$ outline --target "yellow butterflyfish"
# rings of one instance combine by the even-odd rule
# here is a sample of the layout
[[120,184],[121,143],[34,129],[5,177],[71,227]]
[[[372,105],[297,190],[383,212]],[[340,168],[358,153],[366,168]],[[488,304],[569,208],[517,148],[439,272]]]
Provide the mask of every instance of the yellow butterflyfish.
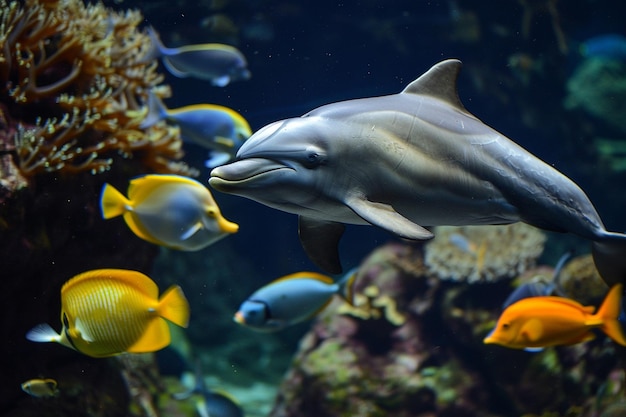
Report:
[[40,324],[27,333],[26,339],[36,342],[56,342],[92,357],[106,357],[126,352],[137,353],[153,352],[166,347],[170,342],[170,332],[165,319],[181,327],[187,327],[189,319],[189,305],[180,286],[171,286],[160,298],[157,285],[147,276],[137,271],[118,269],[101,269],[84,272],[66,282],[61,289],[61,319],[63,327],[59,335],[49,324]]

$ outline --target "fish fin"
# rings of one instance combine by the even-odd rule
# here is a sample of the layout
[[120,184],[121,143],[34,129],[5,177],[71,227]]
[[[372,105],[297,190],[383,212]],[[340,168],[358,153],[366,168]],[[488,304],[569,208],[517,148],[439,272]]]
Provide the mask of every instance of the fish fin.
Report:
[[523,349],[524,351],[531,352],[535,353],[543,351],[546,348],[542,347],[527,347]]
[[200,229],[201,230],[204,226],[202,222],[198,222],[192,226],[180,236],[180,239],[184,241],[185,240],[187,240],[197,233]]
[[342,279],[338,282],[339,288],[338,294],[349,304],[354,307],[354,284],[356,277],[358,273],[358,267],[356,267],[347,272]]
[[299,240],[309,259],[322,269],[330,273],[335,274],[341,273],[342,269],[339,256],[338,247],[339,241],[345,229],[345,225],[337,222],[325,221],[303,216],[299,216],[298,220]]
[[230,148],[234,148],[235,144],[233,140],[227,137],[217,136],[215,136],[214,141],[219,144]]
[[161,349],[169,345],[171,338],[168,325],[166,321],[160,318],[153,319],[155,320],[150,320],[143,334],[134,344],[129,347],[126,351],[130,353],[140,353],[153,352]]
[[131,206],[131,202],[121,193],[111,185],[106,182],[101,191],[100,206],[103,219],[108,219],[119,216],[127,212]]
[[95,339],[93,337],[88,331],[80,317],[75,318],[75,322],[74,326],[76,331],[73,335],[75,337],[79,337],[83,340],[90,343],[94,342]]
[[371,224],[378,226],[398,236],[412,240],[425,240],[434,237],[433,233],[421,226],[409,220],[400,214],[391,206],[387,204],[370,201],[364,198],[354,196],[346,199],[345,204],[359,216]]
[[162,61],[167,70],[173,75],[179,78],[186,78],[190,76],[187,72],[182,71],[175,67],[175,65],[169,57],[163,56]]
[[166,290],[159,300],[159,305],[157,310],[160,316],[177,325],[186,328],[188,325],[190,313],[190,309],[189,304],[180,286],[175,285]]
[[457,81],[462,65],[461,61],[454,59],[449,59],[440,62],[431,67],[428,71],[412,82],[402,91],[402,94],[408,94],[425,95],[437,98],[444,101],[448,104],[465,113],[469,114],[461,102],[457,90]]
[[600,328],[604,333],[617,343],[623,346],[626,346],[626,339],[621,325],[618,320],[621,309],[621,302],[623,290],[623,284],[617,284],[611,288],[597,312],[591,319],[597,318],[601,320]]
[[601,241],[594,242],[592,246],[592,252],[594,263],[600,275],[606,283],[610,286],[620,283],[626,283],[626,235],[618,233],[614,233],[606,232]]
[[156,59],[162,55],[162,51],[167,50],[162,43],[158,34],[155,29],[151,25],[147,29],[147,34],[150,40],[150,47],[144,55],[140,60],[141,63],[146,63],[152,61]]
[[543,331],[543,326],[540,320],[536,319],[530,319],[521,327],[520,333],[525,339],[527,341],[531,342],[535,342],[540,339]]
[[206,400],[202,397],[200,397],[195,404],[196,410],[199,416],[202,417],[211,417],[211,416],[208,411],[207,404]]
[[34,327],[26,333],[26,339],[35,342],[61,342],[61,335],[56,332],[50,325],[46,323],[42,323]]
[[154,125],[160,121],[167,117],[167,109],[165,105],[159,97],[151,90],[148,93],[148,111],[146,116],[141,122],[139,126],[140,129],[146,129]]
[[211,151],[208,159],[204,162],[205,167],[211,169],[224,164],[228,162],[232,158],[231,154],[225,152]]
[[223,87],[224,87],[229,84],[230,80],[230,76],[226,75],[225,75],[215,78],[212,79],[211,82],[214,86]]

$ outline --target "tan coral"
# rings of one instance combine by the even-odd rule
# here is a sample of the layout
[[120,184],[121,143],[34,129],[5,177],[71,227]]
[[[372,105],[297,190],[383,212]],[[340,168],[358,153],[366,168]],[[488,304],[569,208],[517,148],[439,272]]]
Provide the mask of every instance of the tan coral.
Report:
[[[147,129],[141,129],[140,125],[147,112],[144,104],[151,89],[158,97],[167,97],[170,93],[169,88],[163,85],[163,75],[157,72],[157,62],[142,60],[150,45],[149,37],[137,29],[143,18],[139,11],[114,12],[100,3],[87,5],[78,0],[27,0],[22,8],[19,2],[4,3],[0,10],[0,81],[7,87],[0,91],[0,100],[6,107],[5,116],[14,133],[15,162],[24,176],[29,177],[42,173],[60,171],[72,173],[86,171],[97,173],[109,169],[116,157],[135,158],[147,171],[192,174],[192,170],[178,160],[183,156],[179,131],[161,123]],[[4,148],[13,147],[5,143]]]
[[470,283],[495,281],[514,277],[522,273],[534,264],[543,251],[546,238],[545,234],[539,230],[523,223],[516,223],[511,225],[501,226],[441,226],[434,229],[435,237],[425,245],[425,263],[431,273],[442,279],[465,281]]

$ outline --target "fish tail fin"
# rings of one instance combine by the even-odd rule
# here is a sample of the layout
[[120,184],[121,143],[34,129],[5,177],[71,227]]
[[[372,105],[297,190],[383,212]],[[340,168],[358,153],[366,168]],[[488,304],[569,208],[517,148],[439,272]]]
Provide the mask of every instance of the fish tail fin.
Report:
[[102,189],[100,201],[100,206],[103,219],[109,219],[124,214],[128,209],[130,202],[125,196],[112,186],[106,182]]
[[621,308],[621,303],[623,288],[623,284],[617,284],[611,288],[605,299],[594,316],[601,321],[600,329],[616,342],[621,345],[626,346],[626,338],[624,335],[621,325],[618,320]]
[[163,44],[156,30],[150,25],[147,30],[147,34],[150,40],[150,46],[140,61],[142,63],[146,63],[155,59],[159,58],[163,53],[162,51],[167,49]]
[[345,301],[351,305],[354,305],[354,284],[358,271],[358,266],[349,271],[340,279],[339,284],[339,288],[338,293]]
[[621,283],[626,283],[626,234],[608,232],[599,240],[594,242],[592,246],[592,252],[595,265],[603,280],[610,286]]
[[35,342],[61,342],[61,337],[50,325],[46,323],[42,323],[34,327],[26,333],[26,339]]
[[158,311],[160,316],[177,325],[186,328],[188,325],[190,313],[190,309],[189,304],[180,286],[175,285],[171,287],[163,294],[159,300],[159,304]]
[[140,129],[146,129],[154,125],[160,121],[167,117],[167,109],[165,105],[159,97],[152,90],[148,92],[148,112],[146,116],[142,121],[139,126]]

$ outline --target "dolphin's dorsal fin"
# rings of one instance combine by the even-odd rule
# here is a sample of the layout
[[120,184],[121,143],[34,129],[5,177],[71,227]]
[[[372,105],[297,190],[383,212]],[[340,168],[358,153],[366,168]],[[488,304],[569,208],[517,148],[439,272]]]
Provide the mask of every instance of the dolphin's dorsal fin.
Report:
[[401,92],[404,94],[409,94],[426,95],[440,99],[460,110],[466,111],[458,96],[457,87],[457,79],[462,65],[461,61],[454,59],[449,59],[440,62],[431,67],[428,71],[412,82]]

